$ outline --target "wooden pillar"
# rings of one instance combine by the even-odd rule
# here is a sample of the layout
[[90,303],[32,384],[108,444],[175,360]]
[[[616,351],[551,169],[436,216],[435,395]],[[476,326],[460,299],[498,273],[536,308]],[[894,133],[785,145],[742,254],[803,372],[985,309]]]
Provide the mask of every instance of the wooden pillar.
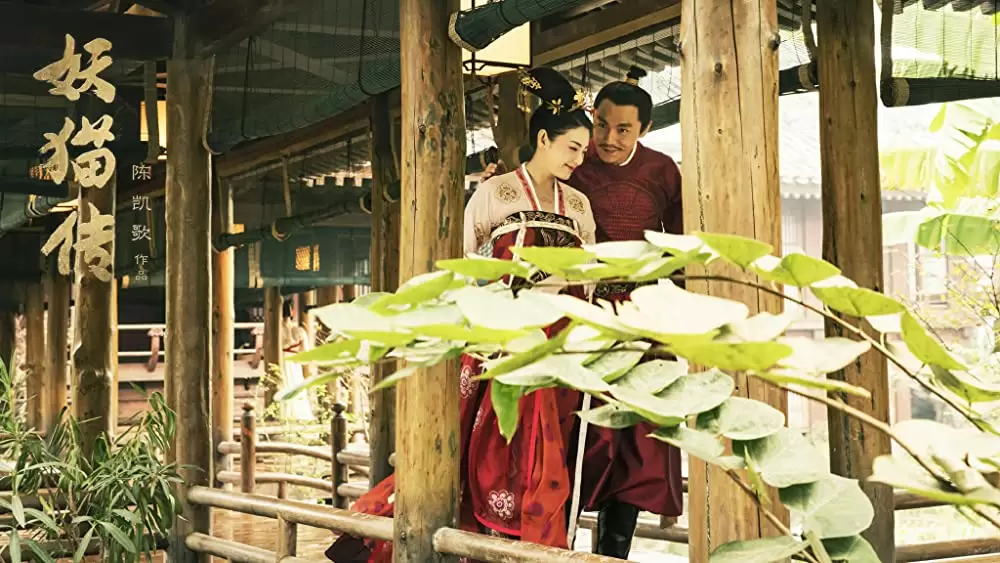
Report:
[[276,392],[283,384],[281,335],[283,322],[282,313],[282,298],[279,287],[266,287],[264,291],[264,343],[263,352],[265,372],[269,378],[264,394],[264,405],[265,413],[264,420],[274,419],[268,412],[268,408],[273,403]]
[[316,294],[316,305],[318,306],[329,305],[338,302],[338,286],[326,286],[324,287],[320,287],[315,290]]
[[[746,2],[738,0],[682,0],[681,36],[683,93],[681,111],[684,188],[683,199],[685,232],[699,230],[752,237],[773,245],[780,252],[780,187],[778,169],[778,28],[775,2]],[[689,468],[690,561],[707,563],[711,550],[727,542],[777,534],[760,514],[753,500],[732,482],[725,472],[692,457]],[[781,310],[780,301],[754,289],[727,283],[688,282],[687,289],[745,302],[752,312]],[[787,395],[758,381],[737,375],[735,395],[761,400],[787,413]],[[740,278],[752,277],[734,267],[712,266],[710,272]],[[703,273],[701,268],[690,268],[688,274]],[[771,505],[780,511],[779,502]]]
[[[392,151],[392,132],[387,93],[374,97],[371,118],[371,158],[373,179],[371,263],[371,292],[393,292],[399,287],[399,232],[400,210],[399,201],[389,202],[384,194],[386,186],[399,178],[398,165]],[[392,473],[389,457],[395,449],[395,394],[392,388],[371,394],[370,402],[369,426],[371,485],[377,484]],[[373,387],[396,370],[396,363],[378,363],[371,367],[371,383]]]
[[343,302],[348,303],[352,301],[356,298],[356,286],[353,284],[345,284],[340,287],[340,301]]
[[[817,4],[817,31],[820,95],[820,142],[822,158],[823,258],[839,267],[845,276],[863,287],[879,291],[884,290],[880,181],[877,135],[877,99],[874,42],[875,25],[873,4],[860,0],[820,0]],[[846,477],[858,479],[875,508],[874,522],[864,535],[873,546],[882,561],[895,561],[893,489],[888,486],[866,482],[876,457],[891,453],[889,437],[866,428],[853,419],[831,410],[828,414],[829,441],[832,471]],[[880,420],[888,422],[890,389],[885,358],[871,350],[840,373],[830,376],[867,389],[873,394],[870,400],[843,396],[848,403]],[[826,323],[827,336],[844,336],[835,324]]]
[[46,431],[52,430],[60,412],[67,404],[68,366],[68,348],[70,301],[70,279],[66,276],[62,276],[54,267],[49,270],[48,285],[47,346],[47,360],[46,375],[50,389],[46,411],[47,419],[45,426]]
[[[71,358],[72,396],[72,415],[78,421],[84,454],[90,456],[95,440],[102,434],[112,436],[114,432],[111,402],[115,367],[112,362],[116,342],[114,334],[116,319],[114,304],[115,277],[105,282],[94,275],[83,261],[84,254],[77,251],[75,264],[76,294],[73,325],[74,339]],[[80,189],[78,199],[79,225],[94,220],[90,212],[91,205],[101,214],[114,218],[116,211],[117,173],[101,188]],[[109,108],[96,98],[89,95],[80,99],[80,113],[94,123],[102,115],[109,112]],[[102,247],[113,257],[116,253],[113,239]]]
[[[212,277],[214,294],[212,303],[213,339],[212,420],[212,450],[215,462],[215,473],[231,470],[231,456],[218,454],[218,445],[222,442],[232,440],[233,432],[234,385],[233,368],[235,308],[234,299],[234,249],[229,248],[213,254],[213,266]],[[213,239],[220,233],[227,233],[232,231],[233,203],[231,184],[227,181],[218,181],[213,187],[214,200],[212,206],[212,216]]]
[[[12,370],[12,362],[15,349],[16,315],[14,311],[0,309],[0,360],[7,369]],[[9,290],[10,286],[5,286],[0,283],[0,290]],[[4,390],[0,388],[0,399],[5,398]]]
[[177,412],[177,432],[173,453],[185,482],[179,487],[181,516],[176,517],[172,531],[170,560],[180,562],[209,561],[209,556],[189,551],[183,541],[192,532],[211,533],[210,509],[186,502],[187,487],[210,485],[213,464],[210,407],[210,392],[212,353],[212,291],[210,231],[211,199],[211,158],[201,142],[210,93],[211,61],[194,56],[186,18],[178,16],[175,20],[174,54],[167,64],[167,82],[170,86],[167,101],[168,160],[166,178],[166,251],[167,261],[166,378],[169,382],[169,404]]
[[112,342],[110,348],[110,363],[112,370],[109,405],[111,406],[109,413],[110,418],[109,425],[113,433],[117,433],[120,412],[119,395],[120,386],[119,371],[119,332],[118,328],[119,322],[119,309],[118,305],[119,291],[118,278],[112,282],[110,310],[112,322],[111,326]]
[[[401,145],[402,179],[400,240],[408,242],[400,247],[400,282],[432,270],[436,260],[461,257],[464,198],[465,123],[461,49],[448,38],[449,16],[461,7],[458,0],[400,0],[402,68],[401,72],[402,126]],[[459,493],[459,367],[455,360],[418,372],[401,383],[397,390],[396,477],[394,552],[395,562],[457,561],[457,558],[435,554],[431,540],[436,529],[456,525]]]
[[521,146],[528,141],[529,134],[528,117],[520,108],[518,102],[518,93],[521,86],[516,72],[508,72],[498,76],[497,93],[495,101],[498,107],[497,122],[493,129],[494,139],[500,152],[501,159],[506,166],[507,170],[512,170],[520,164],[518,153]]
[[26,387],[26,419],[28,427],[40,430],[44,429],[48,419],[47,412],[49,390],[46,379],[46,346],[44,307],[44,290],[41,282],[32,282],[24,286],[24,311],[26,322],[26,353],[25,357]]

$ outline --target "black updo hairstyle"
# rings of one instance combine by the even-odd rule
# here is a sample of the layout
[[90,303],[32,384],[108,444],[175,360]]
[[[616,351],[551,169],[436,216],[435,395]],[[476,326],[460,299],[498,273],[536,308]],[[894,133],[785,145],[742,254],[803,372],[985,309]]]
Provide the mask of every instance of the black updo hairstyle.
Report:
[[285,300],[282,305],[283,313],[283,318],[287,319],[292,318],[293,314],[293,304],[292,300]]
[[[529,123],[529,138],[530,154],[524,154],[520,156],[533,156],[537,149],[538,135],[543,130],[547,132],[550,139],[554,139],[571,130],[582,127],[591,132],[593,124],[583,105],[583,93],[576,91],[568,80],[556,70],[546,67],[537,67],[521,74],[522,90],[538,97],[542,102],[532,113]],[[521,158],[523,163],[528,159]]]
[[594,107],[598,107],[602,101],[607,100],[618,106],[635,106],[638,111],[641,127],[644,131],[650,125],[653,102],[650,94],[638,85],[638,81],[648,75],[645,70],[636,66],[631,66],[626,76],[626,80],[613,82],[608,84],[602,88],[596,97]]

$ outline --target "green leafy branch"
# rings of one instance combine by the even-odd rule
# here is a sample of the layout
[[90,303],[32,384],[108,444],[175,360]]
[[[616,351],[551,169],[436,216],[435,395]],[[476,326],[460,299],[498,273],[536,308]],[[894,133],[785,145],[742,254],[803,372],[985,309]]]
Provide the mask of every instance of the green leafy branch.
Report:
[[[850,282],[833,264],[801,254],[774,257],[770,245],[741,237],[703,233],[681,236],[649,232],[646,240],[598,244],[582,248],[518,248],[512,261],[476,257],[438,262],[439,271],[413,278],[393,294],[370,294],[350,304],[338,304],[314,310],[333,335],[331,341],[291,359],[327,365],[333,374],[374,362],[403,359],[402,368],[380,384],[383,388],[418,373],[421,369],[468,354],[484,359],[485,370],[478,379],[492,381],[500,431],[509,440],[517,430],[519,398],[540,388],[567,387],[595,396],[599,406],[577,414],[591,424],[622,429],[646,421],[658,428],[650,435],[720,467],[757,501],[767,519],[778,520],[760,500],[766,487],[776,488],[781,503],[804,519],[804,533],[796,535],[778,526],[786,536],[722,545],[712,554],[713,563],[775,561],[799,554],[810,561],[878,561],[872,548],[860,535],[873,522],[874,509],[856,481],[831,474],[822,455],[801,434],[786,427],[784,414],[765,403],[735,395],[734,374],[744,374],[827,405],[889,434],[916,462],[914,469],[890,455],[877,459],[871,480],[930,497],[999,524],[990,511],[1000,506],[1000,494],[983,476],[1000,470],[1000,444],[991,413],[979,413],[974,406],[1000,400],[1000,385],[951,355],[901,302]],[[808,388],[869,398],[869,390],[831,377],[873,349],[972,421],[974,428],[955,430],[933,422],[911,421],[891,427],[838,400],[798,390]],[[785,298],[778,285],[807,289],[822,307],[803,299],[791,300],[840,326],[848,336],[813,339],[785,335],[792,318],[765,312],[753,315],[744,303],[685,291],[669,278],[691,282],[734,283]],[[517,290],[496,281],[506,276],[533,280],[540,273],[556,277],[565,286],[623,281],[645,284],[631,292],[629,301],[614,305],[598,300],[594,304],[561,293],[551,280]],[[568,317],[570,325],[550,340],[542,329]],[[882,336],[877,339],[845,318],[862,319]],[[311,379],[286,395],[329,381],[329,374]],[[905,350],[890,346],[886,334],[901,332]],[[706,274],[678,275],[685,268],[707,268]],[[679,359],[648,360],[666,354]]]

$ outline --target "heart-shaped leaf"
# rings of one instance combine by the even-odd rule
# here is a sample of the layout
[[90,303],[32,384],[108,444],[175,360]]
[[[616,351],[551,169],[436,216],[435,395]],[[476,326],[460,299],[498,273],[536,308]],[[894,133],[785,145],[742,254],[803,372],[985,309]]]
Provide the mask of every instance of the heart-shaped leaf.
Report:
[[934,365],[947,370],[962,370],[966,368],[943,347],[941,343],[931,336],[921,324],[908,312],[904,312],[900,320],[903,339],[911,353],[918,359],[927,364]]
[[615,387],[624,387],[656,395],[667,388],[688,372],[688,367],[680,362],[664,360],[652,360],[640,364],[630,370],[620,379],[615,382]]
[[772,245],[749,238],[736,235],[698,232],[694,234],[722,257],[742,268],[747,268],[752,263],[758,259],[769,254],[773,249]]
[[785,417],[782,412],[760,401],[739,397],[730,397],[718,407],[709,411],[699,414],[697,421],[697,429],[734,440],[752,440],[762,438],[777,432],[784,427]]
[[729,542],[720,546],[710,555],[709,563],[772,563],[784,560],[808,548],[808,542],[798,540],[789,536],[778,536],[753,540]]
[[794,485],[815,482],[828,474],[824,456],[798,432],[785,428],[764,438],[746,442],[734,442],[733,449],[740,456],[745,450],[757,463],[761,477],[768,484],[779,489]]
[[829,474],[819,481],[782,488],[779,492],[780,499],[787,507],[802,514],[804,528],[822,538],[834,538],[850,536],[861,533],[870,526],[874,517],[874,510],[868,498],[855,480]]
[[715,436],[709,433],[690,429],[685,426],[678,426],[670,428],[661,428],[652,433],[650,437],[670,444],[703,461],[729,469],[737,469],[742,468],[743,464],[742,460],[735,456],[726,456],[724,444]]
[[592,409],[579,411],[577,414],[581,419],[596,426],[614,429],[622,429],[631,427],[645,421],[642,416],[617,403],[611,403]]
[[800,253],[794,253],[787,255],[780,259],[774,256],[764,256],[753,263],[752,268],[762,279],[785,285],[797,287],[806,287],[838,275],[842,272],[838,268],[826,261]]

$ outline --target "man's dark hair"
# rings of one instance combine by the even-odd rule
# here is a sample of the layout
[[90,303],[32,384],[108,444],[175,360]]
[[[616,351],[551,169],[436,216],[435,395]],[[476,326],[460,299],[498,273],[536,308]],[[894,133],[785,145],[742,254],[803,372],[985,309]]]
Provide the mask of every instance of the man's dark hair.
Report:
[[636,66],[631,66],[627,75],[627,81],[618,81],[610,83],[602,88],[595,99],[594,105],[596,109],[605,99],[618,106],[635,106],[638,111],[641,127],[644,131],[650,125],[653,102],[650,94],[638,85],[638,80],[646,76],[647,72],[643,69]]

